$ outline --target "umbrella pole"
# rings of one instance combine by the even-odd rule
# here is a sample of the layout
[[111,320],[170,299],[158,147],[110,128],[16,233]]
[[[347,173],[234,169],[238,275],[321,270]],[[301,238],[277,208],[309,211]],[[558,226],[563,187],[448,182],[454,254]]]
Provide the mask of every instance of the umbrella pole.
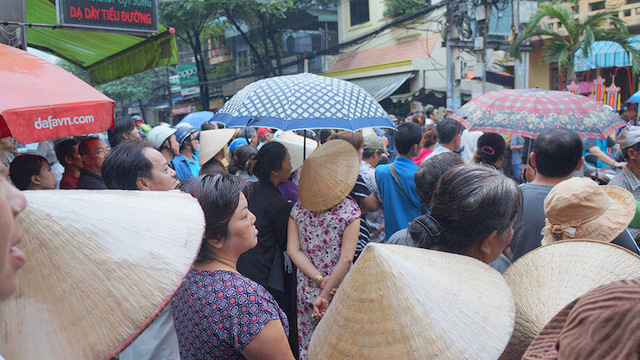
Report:
[[[528,167],[526,169],[532,168],[531,167],[531,160],[530,156],[531,152],[531,146],[533,139],[529,138],[527,156],[527,163]],[[527,177],[526,170],[523,177],[523,183],[527,183]]]
[[306,159],[306,148],[307,130],[304,130],[303,148],[303,163]]

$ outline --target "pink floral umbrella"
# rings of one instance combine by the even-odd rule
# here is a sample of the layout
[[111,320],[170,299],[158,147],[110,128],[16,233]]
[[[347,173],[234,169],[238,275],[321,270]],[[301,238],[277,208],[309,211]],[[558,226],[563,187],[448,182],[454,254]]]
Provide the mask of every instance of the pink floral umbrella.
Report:
[[544,130],[555,128],[564,128],[574,131],[582,138],[593,138],[604,139],[617,129],[627,125],[613,110],[590,98],[565,91],[556,91],[537,89],[507,89],[486,93],[470,101],[450,116],[459,121],[472,131],[481,131],[519,135],[535,139]]

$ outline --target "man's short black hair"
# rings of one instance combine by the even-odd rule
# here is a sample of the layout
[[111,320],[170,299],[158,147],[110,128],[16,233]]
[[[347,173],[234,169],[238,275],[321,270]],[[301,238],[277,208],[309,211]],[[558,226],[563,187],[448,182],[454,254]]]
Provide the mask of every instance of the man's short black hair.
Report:
[[11,163],[9,169],[9,176],[14,185],[20,190],[27,190],[31,182],[31,177],[34,175],[40,175],[42,168],[48,165],[47,161],[43,156],[32,154],[24,154],[16,157]]
[[55,150],[56,156],[60,164],[67,168],[68,164],[66,161],[66,157],[72,157],[74,152],[74,146],[77,146],[79,144],[77,140],[73,139],[69,139],[62,141],[56,145]]
[[535,155],[536,170],[543,176],[555,178],[560,177],[566,177],[573,173],[583,155],[583,145],[579,136],[575,133],[569,130],[562,128],[558,128],[545,131],[538,136],[535,141],[533,151]]
[[152,178],[152,170],[153,164],[147,159],[143,153],[144,148],[154,149],[149,143],[136,140],[128,140],[123,142],[112,150],[106,157],[103,163],[101,171],[107,188],[111,189],[132,190],[138,190],[137,181],[140,177]]
[[398,125],[394,139],[397,150],[399,154],[404,155],[408,154],[413,146],[420,143],[422,138],[422,131],[421,127],[417,124],[412,122],[406,122]]
[[447,144],[451,142],[459,132],[460,134],[464,128],[464,127],[460,125],[458,121],[450,118],[446,118],[436,123],[436,130],[440,144]]

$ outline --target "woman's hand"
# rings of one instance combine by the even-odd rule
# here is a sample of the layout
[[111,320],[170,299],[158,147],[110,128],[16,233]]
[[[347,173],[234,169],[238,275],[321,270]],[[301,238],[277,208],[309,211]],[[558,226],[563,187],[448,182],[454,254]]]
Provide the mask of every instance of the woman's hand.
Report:
[[326,284],[328,279],[328,276],[325,276],[321,283],[319,285],[320,289],[323,290],[324,290]]
[[330,299],[322,295],[319,295],[313,303],[313,311],[311,316],[314,318],[320,318],[325,314],[330,302]]

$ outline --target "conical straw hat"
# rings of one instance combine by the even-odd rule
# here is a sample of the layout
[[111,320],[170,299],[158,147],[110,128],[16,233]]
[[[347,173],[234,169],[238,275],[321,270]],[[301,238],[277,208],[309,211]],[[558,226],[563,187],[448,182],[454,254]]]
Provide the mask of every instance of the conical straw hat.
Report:
[[616,245],[590,240],[572,240],[570,241],[559,241],[536,249],[524,255],[511,265],[503,274],[511,288],[516,306],[516,322],[512,338],[501,359],[520,359],[530,343],[550,320],[565,306],[577,298],[598,286],[618,280],[640,278],[640,256]]
[[301,171],[298,191],[300,204],[308,211],[321,211],[329,209],[341,202],[353,189],[357,180],[359,169],[359,157],[357,152],[351,144],[343,140],[331,140],[317,148],[305,161]]
[[[299,169],[303,165],[304,161],[303,156],[305,156],[304,151],[305,138],[292,132],[287,131],[280,134],[275,138],[272,141],[278,142],[284,145],[287,149],[291,157],[292,171]],[[308,158],[313,151],[317,148],[318,144],[317,142],[311,139],[306,139],[306,157]]]
[[436,251],[396,245],[370,243],[342,282],[326,313],[317,326],[311,339],[308,355],[308,360],[348,359],[497,359],[506,345],[513,329],[515,312],[513,298],[506,282],[498,272],[485,264],[471,257]]
[[2,336],[0,340],[0,354],[9,359],[108,359],[122,350],[152,321],[176,291],[197,255],[204,228],[204,217],[200,206],[194,198],[176,191],[164,192],[121,191],[25,191],[28,207],[17,218],[25,234],[20,245],[28,260],[19,274],[19,284],[15,295],[3,303],[0,309]]
[[231,139],[235,133],[235,129],[218,129],[216,130],[208,130],[200,132],[200,137],[199,160],[201,166],[213,158]]

